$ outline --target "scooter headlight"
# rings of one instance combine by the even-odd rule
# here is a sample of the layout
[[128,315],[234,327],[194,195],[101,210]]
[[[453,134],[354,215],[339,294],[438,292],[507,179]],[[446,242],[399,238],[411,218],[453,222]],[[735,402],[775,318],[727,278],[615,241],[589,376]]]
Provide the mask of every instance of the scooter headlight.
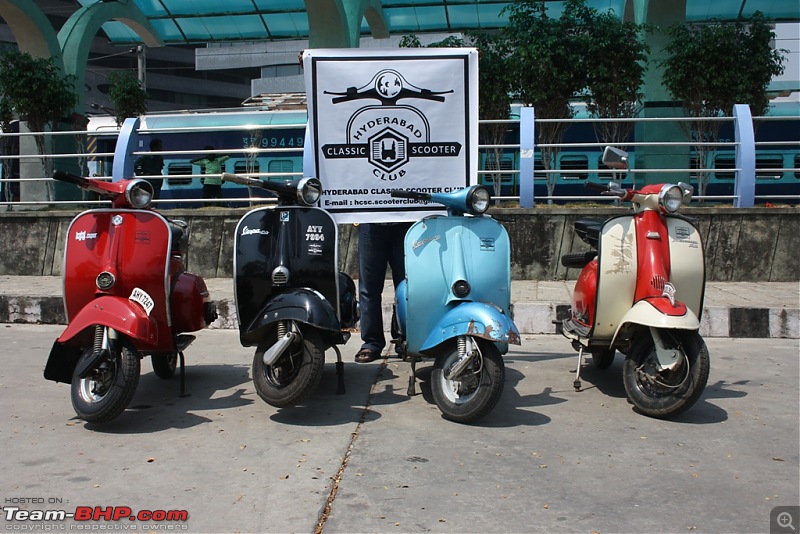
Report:
[[471,288],[469,283],[465,280],[458,280],[453,284],[452,289],[454,295],[459,298],[463,298],[470,294]]
[[317,203],[321,194],[322,189],[321,182],[315,178],[304,178],[298,182],[297,191],[297,197],[300,202],[306,205],[310,206]]
[[664,211],[671,213],[675,212],[682,206],[684,197],[684,189],[678,185],[669,184],[665,184],[662,188],[659,194],[659,204]]
[[478,185],[472,187],[467,196],[467,203],[470,213],[477,215],[485,213],[489,207],[491,197],[488,190],[483,186]]
[[133,207],[138,208],[144,208],[149,205],[153,197],[154,192],[151,184],[145,180],[138,179],[140,180],[132,180],[128,185],[125,194],[127,202]]

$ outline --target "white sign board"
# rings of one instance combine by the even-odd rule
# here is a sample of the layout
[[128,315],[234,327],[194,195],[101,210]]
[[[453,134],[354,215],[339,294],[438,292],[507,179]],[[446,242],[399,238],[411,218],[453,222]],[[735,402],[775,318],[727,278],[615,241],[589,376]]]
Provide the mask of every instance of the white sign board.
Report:
[[319,205],[330,212],[339,223],[411,221],[442,210],[416,200],[391,198],[392,189],[410,189],[431,192],[447,192],[477,183],[478,98],[477,51],[471,48],[455,49],[418,48],[371,50],[349,49],[308,49],[303,55],[308,104],[309,130],[306,151],[315,161],[305,161],[305,175],[316,175],[324,186]]

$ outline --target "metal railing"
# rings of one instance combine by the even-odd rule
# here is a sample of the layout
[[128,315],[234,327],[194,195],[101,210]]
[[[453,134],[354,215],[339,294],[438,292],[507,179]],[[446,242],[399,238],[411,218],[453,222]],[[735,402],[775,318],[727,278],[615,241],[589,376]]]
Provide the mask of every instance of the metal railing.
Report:
[[[753,205],[753,200],[800,201],[800,168],[786,166],[757,169],[758,173],[793,173],[797,177],[796,194],[766,196],[753,196],[756,180],[755,162],[758,150],[769,150],[775,147],[793,147],[788,151],[795,154],[793,162],[800,160],[800,138],[756,143],[752,134],[754,122],[765,123],[789,120],[799,121],[798,117],[776,116],[749,116],[749,111],[742,116],[710,118],[704,120],[733,123],[738,140],[709,142],[670,140],[654,142],[625,141],[625,149],[640,150],[645,147],[686,147],[688,152],[701,145],[729,150],[735,154],[735,166],[700,168],[694,167],[649,169],[633,167],[626,172],[636,181],[645,181],[652,174],[696,176],[700,172],[734,174],[734,194],[723,196],[695,196],[696,200],[724,201],[745,207]],[[503,124],[519,132],[519,142],[507,144],[480,144],[477,151],[488,159],[490,152],[498,150],[504,155],[510,154],[516,165],[511,168],[478,170],[479,175],[488,183],[493,176],[512,176],[520,194],[494,196],[495,200],[518,201],[522,207],[532,207],[534,203],[534,184],[544,184],[547,176],[611,175],[612,170],[591,168],[549,169],[535,166],[535,155],[545,148],[570,153],[576,150],[599,157],[606,142],[571,142],[534,144],[534,131],[543,124],[565,122],[571,125],[610,122],[639,124],[643,122],[685,122],[699,119],[686,117],[658,118],[569,119],[534,119],[533,108],[520,108],[520,119],[480,120],[480,125]],[[106,201],[37,199],[27,198],[9,200],[7,193],[13,188],[37,182],[52,183],[53,179],[43,175],[31,175],[30,169],[43,161],[43,157],[34,153],[0,155],[0,162],[5,167],[16,161],[21,165],[28,164],[28,176],[8,178],[5,172],[0,180],[0,206],[29,205],[71,206],[102,203]],[[192,150],[166,150],[157,152],[163,156],[178,156],[186,160],[211,153],[234,155],[254,159],[259,156],[302,154],[302,148],[256,147],[240,149]],[[137,133],[154,135],[187,132],[235,131],[252,132],[255,127],[259,130],[305,128],[305,123],[276,125],[141,129]],[[0,142],[37,135],[52,139],[58,136],[70,136],[84,140],[94,137],[108,137],[109,131],[57,131],[51,132],[0,133]],[[235,202],[269,202],[269,199],[245,197],[215,199],[171,198],[154,202],[173,205],[224,204]],[[114,158],[116,153],[79,151],[71,154],[49,154],[45,157],[52,162],[65,159],[87,162],[93,160]],[[535,201],[615,201],[611,197],[552,194],[536,196]],[[302,171],[248,172],[248,175],[266,178],[292,176],[303,176]],[[207,178],[208,174],[192,174],[139,176],[143,178],[184,179]],[[127,154],[131,159],[153,153],[149,151],[132,151]],[[95,178],[112,180],[112,175],[105,173]]]

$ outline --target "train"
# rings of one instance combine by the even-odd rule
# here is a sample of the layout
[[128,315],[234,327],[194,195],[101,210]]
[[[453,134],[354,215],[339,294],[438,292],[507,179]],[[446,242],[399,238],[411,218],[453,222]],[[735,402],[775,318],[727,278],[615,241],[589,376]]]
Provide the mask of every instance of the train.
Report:
[[[225,172],[255,176],[270,180],[282,180],[302,176],[307,116],[305,106],[294,103],[290,109],[266,109],[258,106],[230,109],[146,114],[140,120],[140,152],[147,152],[150,138],[157,137],[163,141],[165,178],[161,195],[165,208],[176,206],[201,206],[203,169],[190,161],[205,154],[206,147],[213,146],[216,151],[230,156],[225,165]],[[757,121],[756,136],[756,202],[793,195],[795,199],[781,201],[796,203],[800,200],[800,99],[786,99],[773,103],[769,116]],[[585,108],[579,107],[576,119],[567,129],[563,142],[571,146],[561,148],[557,163],[557,174],[553,195],[563,203],[571,197],[585,197],[594,194],[583,186],[586,181],[608,181],[612,175],[601,164],[602,147],[598,146],[592,124],[585,120]],[[500,151],[484,146],[485,140],[479,140],[479,181],[493,189],[496,196],[512,198],[519,195],[519,123],[512,120],[507,125],[503,147]],[[110,176],[114,150],[119,130],[111,116],[91,116],[88,125],[87,171],[94,176]],[[723,198],[734,196],[735,154],[732,145],[717,149],[706,195]],[[534,197],[547,197],[547,175],[541,162],[540,151],[536,150],[534,160]],[[224,183],[222,205],[241,205],[224,199],[241,199],[260,194],[236,184]],[[733,124],[728,121],[721,127],[720,142],[733,142]],[[636,146],[625,147],[631,154],[632,169],[636,167]],[[696,155],[690,150],[690,166],[697,167]],[[697,192],[696,172],[691,172],[690,178]],[[640,179],[629,173],[623,180],[629,182]],[[512,107],[512,119],[518,116],[518,107]],[[596,146],[578,146],[582,143],[592,143]]]

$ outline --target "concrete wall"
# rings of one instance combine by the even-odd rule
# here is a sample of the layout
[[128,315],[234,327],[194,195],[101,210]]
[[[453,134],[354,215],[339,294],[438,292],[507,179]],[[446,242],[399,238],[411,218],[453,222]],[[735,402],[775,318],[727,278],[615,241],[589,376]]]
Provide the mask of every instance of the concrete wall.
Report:
[[[707,276],[708,281],[766,281],[783,282],[800,280],[800,240],[800,208],[689,208],[683,214],[697,219],[706,250]],[[562,208],[538,208],[534,209],[497,209],[492,212],[508,229],[512,242],[512,278],[518,279],[559,280],[576,278],[578,270],[561,267],[559,259],[562,254],[589,248],[571,231],[574,220],[587,217],[605,217],[628,212],[623,208],[569,209]],[[3,251],[0,257],[0,275],[60,275],[67,228],[74,215],[73,211],[12,211],[0,213],[0,235]],[[183,219],[191,225],[189,269],[205,277],[230,277],[232,272],[232,250],[234,226],[247,209],[204,209],[171,210],[165,214],[170,218]],[[357,274],[357,234],[352,224],[340,227],[340,268],[352,275]]]

